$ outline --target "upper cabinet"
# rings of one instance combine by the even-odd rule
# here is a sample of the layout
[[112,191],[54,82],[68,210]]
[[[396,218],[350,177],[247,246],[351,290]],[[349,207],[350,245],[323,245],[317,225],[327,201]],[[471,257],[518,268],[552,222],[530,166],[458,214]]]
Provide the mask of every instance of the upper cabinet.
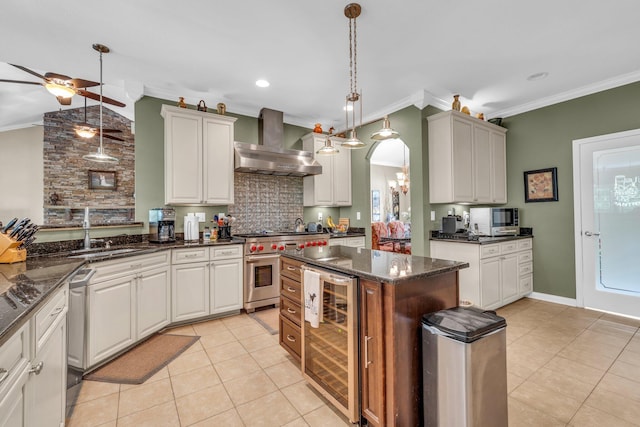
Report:
[[302,137],[303,145],[303,150],[314,153],[314,157],[322,166],[322,174],[304,177],[304,206],[352,206],[351,179],[351,150],[339,146],[342,138],[330,138],[338,147],[339,153],[331,155],[319,155],[315,153],[326,144],[327,135],[316,133],[311,133]]
[[428,117],[429,157],[429,191],[431,203],[465,203],[478,204],[507,202],[506,179],[506,129],[455,111],[448,111]]
[[233,147],[235,118],[216,114],[163,105],[161,111],[165,126],[164,157],[165,173],[165,204],[180,205],[198,204],[203,205],[221,205],[232,204],[234,200],[234,158]]

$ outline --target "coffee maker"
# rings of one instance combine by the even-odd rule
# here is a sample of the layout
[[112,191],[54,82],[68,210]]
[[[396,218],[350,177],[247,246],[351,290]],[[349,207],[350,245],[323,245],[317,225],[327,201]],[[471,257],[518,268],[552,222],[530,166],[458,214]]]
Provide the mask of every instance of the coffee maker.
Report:
[[149,242],[160,243],[171,242],[175,242],[175,222],[176,214],[174,208],[155,208],[149,210]]

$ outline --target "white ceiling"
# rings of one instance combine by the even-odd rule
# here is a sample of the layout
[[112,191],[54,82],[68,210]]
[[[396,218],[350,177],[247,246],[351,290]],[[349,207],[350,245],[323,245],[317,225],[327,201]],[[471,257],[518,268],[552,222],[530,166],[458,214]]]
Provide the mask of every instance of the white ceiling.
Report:
[[[193,106],[202,98],[211,109],[219,102],[225,102],[228,111],[256,117],[262,106],[285,112],[285,122],[312,128],[315,122],[344,129],[343,99],[349,90],[348,47],[348,21],[343,12],[347,1],[325,0],[321,2],[282,0],[206,1],[171,2],[164,0],[125,1],[67,0],[46,6],[33,0],[11,0],[3,2],[0,12],[0,79],[38,80],[6,63],[20,64],[42,73],[48,71],[91,80],[99,81],[99,57],[91,44],[102,43],[112,50],[104,56],[104,95],[128,103],[125,109],[112,108],[133,119],[133,105],[143,94],[175,100],[181,95]],[[640,31],[637,21],[640,9],[638,0],[570,0],[506,1],[362,0],[362,14],[357,20],[358,88],[363,91],[364,122],[410,105],[450,108],[453,93],[461,93],[461,100],[473,113],[483,112],[486,118],[508,116],[582,95],[640,80],[640,55],[636,54]],[[0,83],[0,131],[40,122],[43,112],[59,109],[57,101],[40,86]],[[272,83],[266,90],[255,87],[254,81],[263,77]],[[547,71],[547,79],[528,82],[527,76]],[[83,106],[83,98],[75,95],[72,107]]]

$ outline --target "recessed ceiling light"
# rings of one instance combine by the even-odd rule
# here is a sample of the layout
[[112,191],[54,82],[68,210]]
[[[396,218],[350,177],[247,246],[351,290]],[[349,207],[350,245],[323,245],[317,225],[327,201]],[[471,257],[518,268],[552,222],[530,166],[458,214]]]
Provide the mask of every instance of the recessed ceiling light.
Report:
[[544,79],[548,76],[548,72],[537,72],[539,73],[535,73],[527,77],[527,80],[531,81],[535,81]]
[[263,88],[269,87],[270,85],[270,84],[267,80],[261,79],[260,79],[255,82],[256,86]]

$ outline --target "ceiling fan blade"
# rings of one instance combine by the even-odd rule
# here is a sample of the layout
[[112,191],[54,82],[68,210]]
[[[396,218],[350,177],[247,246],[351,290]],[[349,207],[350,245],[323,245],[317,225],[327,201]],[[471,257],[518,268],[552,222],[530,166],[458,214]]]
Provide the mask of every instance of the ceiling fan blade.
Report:
[[56,98],[61,105],[66,105],[64,106],[71,105],[72,97],[66,98],[60,97],[56,97]]
[[24,84],[41,85],[41,86],[44,84],[36,82],[24,81],[14,80],[0,79],[0,82],[15,83]]
[[103,129],[101,130],[105,133],[122,133],[122,130],[118,129]]
[[44,77],[46,79],[56,79],[64,81],[68,81],[72,80],[72,78],[68,76],[50,72],[47,72]]
[[103,134],[103,137],[106,138],[119,141],[124,141],[124,139],[107,134]]
[[[77,89],[77,94],[78,94],[97,101],[100,101],[100,95],[87,91],[81,89]],[[101,100],[105,103],[111,104],[119,107],[123,107],[127,106],[125,104],[107,97],[103,96]]]
[[46,80],[46,78],[40,74],[34,71],[22,66],[14,64],[9,64],[11,65],[26,72],[44,80]]
[[99,86],[100,83],[78,78],[74,78],[69,80],[70,83],[73,84],[76,89],[81,88],[86,88],[90,87]]

